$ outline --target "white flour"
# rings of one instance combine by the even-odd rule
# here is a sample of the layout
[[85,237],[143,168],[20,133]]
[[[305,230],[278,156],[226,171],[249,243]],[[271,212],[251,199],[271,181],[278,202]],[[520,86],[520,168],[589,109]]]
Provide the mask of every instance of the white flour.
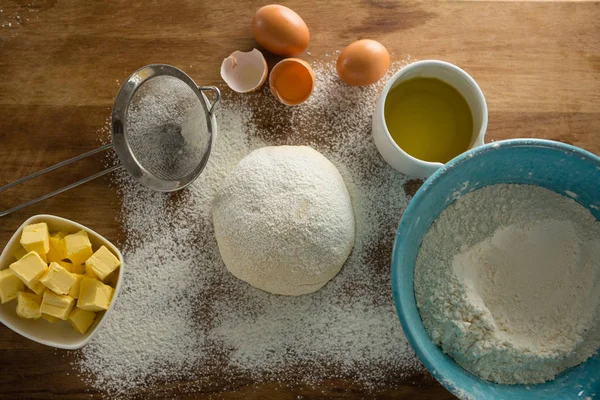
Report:
[[[181,393],[211,390],[225,390],[263,380],[292,384],[317,384],[323,380],[352,379],[358,387],[374,387],[383,383],[388,388],[405,384],[415,372],[423,370],[403,335],[394,307],[390,287],[389,256],[398,222],[409,199],[404,190],[407,179],[387,165],[378,154],[371,137],[371,115],[384,80],[370,87],[348,87],[337,78],[334,61],[314,64],[316,88],[307,102],[297,107],[286,107],[277,102],[266,87],[258,92],[238,96],[225,90],[217,112],[219,130],[213,151],[205,170],[198,179],[184,191],[171,194],[153,192],[142,187],[126,174],[117,175],[116,183],[122,196],[122,222],[126,240],[121,246],[125,259],[123,286],[112,313],[95,338],[77,354],[76,367],[94,389],[108,392],[111,397],[160,395],[159,387],[180,387]],[[316,293],[298,297],[274,296],[254,288],[232,276],[223,265],[218,251],[210,216],[213,196],[224,178],[244,156],[257,147],[284,145],[309,145],[322,153],[336,165],[345,180],[353,202],[356,220],[356,240],[354,249],[339,274]],[[390,76],[401,66],[397,62],[390,70]]]
[[415,269],[415,292],[418,306],[425,325],[434,342],[466,369],[480,377],[500,383],[515,384],[537,383],[553,379],[556,374],[589,358],[600,346],[600,223],[584,208],[571,199],[542,188],[526,185],[496,185],[483,188],[463,196],[444,211],[432,225],[424,238]]

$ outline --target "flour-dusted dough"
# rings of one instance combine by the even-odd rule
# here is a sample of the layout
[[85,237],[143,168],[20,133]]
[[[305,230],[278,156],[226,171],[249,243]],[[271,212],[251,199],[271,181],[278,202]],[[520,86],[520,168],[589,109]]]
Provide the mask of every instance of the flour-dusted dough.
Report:
[[317,291],[339,272],[350,253],[355,241],[355,221],[350,197],[342,177],[336,167],[320,153],[307,146],[280,146],[259,148],[242,159],[220,187],[213,204],[213,222],[220,253],[228,270],[236,277],[258,288],[271,293],[286,295],[301,295]]

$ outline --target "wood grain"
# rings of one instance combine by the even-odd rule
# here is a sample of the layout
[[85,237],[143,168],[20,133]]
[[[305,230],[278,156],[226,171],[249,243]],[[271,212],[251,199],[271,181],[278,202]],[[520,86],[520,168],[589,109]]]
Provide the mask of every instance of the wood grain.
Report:
[[[169,63],[184,69],[200,84],[219,84],[219,64],[232,50],[248,50],[255,46],[250,29],[251,14],[264,2],[253,1],[233,2],[187,0],[134,2],[128,1],[85,2],[73,0],[0,0],[0,185],[100,145],[98,137],[107,135],[107,119],[118,84],[137,68],[150,63]],[[312,2],[298,1],[284,2],[303,16],[311,31],[310,53],[313,59],[340,49],[355,39],[371,37],[382,42],[392,53],[392,58],[443,59],[463,67],[479,82],[490,108],[487,141],[518,137],[547,138],[577,145],[596,154],[600,153],[600,2],[425,2],[340,0]],[[330,380],[316,388],[300,385],[258,384],[242,377],[234,388],[211,382],[198,392],[197,382],[177,382],[140,390],[141,397],[249,399],[336,398],[391,398],[448,399],[453,397],[428,375],[423,374],[405,379],[391,379],[384,388],[370,393],[352,380]],[[34,344],[2,326],[0,330],[0,399],[100,398],[102,394],[90,390],[69,364],[74,354]],[[25,218],[38,213],[50,213],[79,221],[115,241],[123,240],[119,220],[119,197],[109,178],[103,178],[0,220],[0,245],[4,244]],[[0,195],[0,208],[8,207],[103,168],[102,156]],[[409,183],[406,190],[415,191],[419,182]]]

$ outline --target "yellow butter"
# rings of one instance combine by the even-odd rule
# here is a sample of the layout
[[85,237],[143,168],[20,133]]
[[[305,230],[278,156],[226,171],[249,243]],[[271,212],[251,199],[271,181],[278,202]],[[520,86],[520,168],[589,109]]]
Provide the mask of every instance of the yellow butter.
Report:
[[76,307],[71,311],[69,316],[68,321],[75,330],[82,334],[86,332],[93,323],[96,317],[96,313]]
[[49,289],[58,294],[63,295],[68,293],[72,285],[76,282],[76,278],[69,272],[64,268],[56,262],[52,262],[49,267],[48,272],[42,277],[40,281]]
[[73,274],[76,279],[76,281],[71,287],[68,294],[72,297],[76,299],[80,298],[79,297],[80,287],[81,280],[86,276],[82,274]]
[[77,307],[90,311],[100,311],[108,309],[114,292],[114,290],[111,286],[107,285],[96,279],[85,277],[81,280],[79,297]]
[[26,225],[23,229],[20,241],[21,245],[29,252],[33,251],[37,252],[44,261],[46,261],[46,255],[49,250],[49,233],[47,224],[42,222],[36,224]]
[[40,281],[35,282],[37,283],[30,285],[32,286],[28,288],[31,290],[36,294],[41,296],[47,289],[47,287]]
[[82,230],[76,233],[67,235],[63,238],[65,249],[65,258],[69,259],[74,265],[83,264],[93,253],[91,243],[87,234],[88,233]]
[[85,273],[84,264],[76,265],[72,263],[69,261],[58,261],[59,266],[60,265],[68,271],[74,274],[83,274]]
[[57,263],[69,272],[73,273],[73,267],[74,265],[69,261],[64,261],[60,260],[62,261],[56,261],[56,263]]
[[65,248],[63,239],[67,234],[64,232],[55,232],[50,234],[49,239],[49,250],[47,256],[47,262],[56,262],[61,261],[66,258],[65,253]]
[[41,304],[42,298],[38,295],[30,293],[23,292],[19,292],[17,298],[17,305],[16,312],[20,317],[30,319],[35,319],[40,318],[41,314]]
[[[47,315],[49,315],[62,320],[66,320],[67,319],[69,314],[73,307],[67,308],[63,308],[47,304],[42,304],[41,308],[41,312],[42,312]],[[48,292],[50,291],[45,291]]]
[[87,277],[100,280],[100,279],[95,273],[90,266],[86,263],[85,265],[84,263],[84,275]]
[[47,321],[51,323],[53,323],[59,321],[60,319],[49,315],[47,314],[41,313],[41,317]]
[[103,281],[113,272],[120,266],[120,262],[118,258],[109,250],[105,246],[101,246],[86,262],[86,268],[88,267]]
[[22,246],[18,246],[20,247],[13,253],[13,256],[17,261],[21,259],[22,257],[28,253],[27,249],[26,251]]
[[19,260],[11,264],[9,267],[28,287],[35,285],[48,269],[47,264],[42,259],[37,252],[31,251]]
[[51,305],[62,308],[67,308],[74,303],[74,299],[67,295],[58,295],[51,291],[44,292],[42,304],[46,304]]
[[64,320],[66,320],[68,317],[75,304],[75,299],[70,296],[66,295],[58,295],[50,290],[45,291],[42,299],[41,308],[41,313],[57,318]]
[[72,265],[72,269],[71,272],[75,274],[85,274],[85,264],[80,264],[78,265]]
[[10,301],[16,298],[18,293],[24,290],[25,286],[21,280],[13,273],[13,271],[8,268],[0,271],[0,300],[2,304]]

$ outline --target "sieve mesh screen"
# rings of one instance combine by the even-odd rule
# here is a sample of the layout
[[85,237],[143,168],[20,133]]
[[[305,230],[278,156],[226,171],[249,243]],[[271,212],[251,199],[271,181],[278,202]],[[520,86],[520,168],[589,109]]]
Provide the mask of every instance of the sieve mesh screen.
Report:
[[205,111],[201,102],[196,93],[187,84],[172,76],[161,75],[150,79],[142,84],[133,95],[126,113],[124,134],[132,153],[142,167],[156,177],[164,180],[177,181],[191,174],[199,167],[204,156],[209,150],[210,138]]

